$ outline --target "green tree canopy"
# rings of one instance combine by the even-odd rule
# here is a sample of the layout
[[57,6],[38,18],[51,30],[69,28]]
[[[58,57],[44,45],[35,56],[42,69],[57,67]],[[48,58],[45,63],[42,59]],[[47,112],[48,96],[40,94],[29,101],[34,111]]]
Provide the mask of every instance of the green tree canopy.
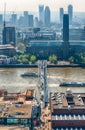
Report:
[[30,57],[30,62],[33,63],[35,63],[36,59],[36,57],[37,56],[33,55]]
[[57,61],[57,56],[53,54],[54,55],[49,56],[49,60],[50,62],[55,64]]
[[74,57],[72,56],[69,58],[69,62],[72,63],[74,62]]

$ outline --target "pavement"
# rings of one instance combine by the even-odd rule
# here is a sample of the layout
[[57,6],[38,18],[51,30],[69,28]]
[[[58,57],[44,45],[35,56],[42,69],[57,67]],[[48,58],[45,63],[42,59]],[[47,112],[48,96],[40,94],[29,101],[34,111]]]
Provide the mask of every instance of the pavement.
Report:
[[52,130],[51,125],[51,113],[49,109],[48,110],[48,106],[42,110],[41,121],[42,122],[40,126],[35,128],[35,130]]

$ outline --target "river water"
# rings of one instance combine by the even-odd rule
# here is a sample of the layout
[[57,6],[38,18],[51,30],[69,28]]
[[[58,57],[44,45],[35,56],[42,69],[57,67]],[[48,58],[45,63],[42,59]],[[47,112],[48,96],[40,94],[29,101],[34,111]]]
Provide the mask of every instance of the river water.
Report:
[[[38,69],[32,68],[0,68],[0,88],[6,89],[10,92],[22,92],[27,89],[32,88],[36,88],[38,84],[39,79],[38,78],[26,77],[21,77],[20,75],[25,72],[37,72],[38,74]],[[84,82],[85,84],[85,69],[83,68],[51,68],[47,69],[47,79],[49,90],[50,91],[56,91],[65,92],[67,89],[67,87],[59,87],[59,84],[62,82]],[[71,87],[72,91],[75,92],[81,92],[81,93],[85,92],[85,87]]]

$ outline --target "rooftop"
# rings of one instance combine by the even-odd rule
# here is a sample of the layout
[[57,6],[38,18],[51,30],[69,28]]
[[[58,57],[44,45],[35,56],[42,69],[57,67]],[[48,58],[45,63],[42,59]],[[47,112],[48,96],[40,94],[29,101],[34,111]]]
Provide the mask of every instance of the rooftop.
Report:
[[61,92],[51,93],[50,96],[50,103],[52,124],[52,128],[60,128],[64,129],[69,128],[69,129],[70,130],[70,128],[74,128],[73,129],[77,128],[81,129],[79,128],[85,128],[85,93],[71,93],[73,92],[69,89],[67,89],[66,93],[59,93]]
[[52,120],[85,120],[85,115],[83,115],[77,114],[79,115],[71,114],[67,114],[69,115],[63,114],[65,115],[60,115],[52,116]]
[[10,45],[11,44],[7,44],[5,45],[0,45],[0,49],[14,49],[14,46]]
[[30,90],[32,89],[28,90],[24,91],[26,92],[20,93],[3,93],[6,91],[2,91],[2,90],[0,91],[4,94],[1,95],[0,100],[0,116],[1,118],[5,117],[10,118],[29,118],[31,117],[31,113],[32,109],[33,101],[34,90]]
[[51,93],[50,96],[51,108],[52,110],[57,109],[70,109],[68,110],[73,109],[85,109],[85,93],[72,93],[71,90],[67,90],[67,92],[65,93],[61,93],[59,92],[55,93]]
[[[40,46],[61,46],[63,42],[63,40],[42,40],[44,41],[38,40],[34,40],[30,41],[30,46],[37,46],[35,47]],[[70,45],[75,45],[78,46],[76,45],[81,46],[85,46],[85,41],[80,41],[73,40],[69,41]]]

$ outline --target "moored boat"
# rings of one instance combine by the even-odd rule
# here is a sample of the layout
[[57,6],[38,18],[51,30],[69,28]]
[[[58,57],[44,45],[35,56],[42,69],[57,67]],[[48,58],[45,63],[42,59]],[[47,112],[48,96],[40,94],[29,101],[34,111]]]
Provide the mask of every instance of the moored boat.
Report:
[[64,82],[62,83],[58,86],[65,87],[85,87],[85,83],[72,82],[68,83],[69,82]]
[[38,77],[39,75],[37,73],[31,72],[27,72],[20,75],[23,77]]

